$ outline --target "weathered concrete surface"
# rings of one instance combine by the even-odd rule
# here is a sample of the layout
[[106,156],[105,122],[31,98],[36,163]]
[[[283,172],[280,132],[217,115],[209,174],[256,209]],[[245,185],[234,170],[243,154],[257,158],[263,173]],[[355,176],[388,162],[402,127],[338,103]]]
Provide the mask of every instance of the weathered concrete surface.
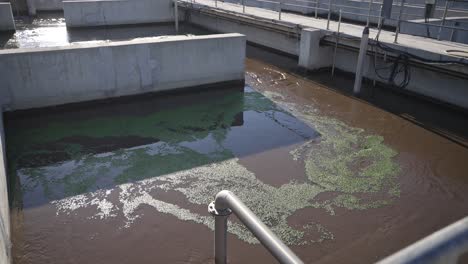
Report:
[[6,167],[5,150],[5,145],[3,125],[3,115],[0,103],[0,263],[6,264],[11,262],[10,251],[11,246],[10,231],[10,219],[9,208],[8,195]]
[[0,52],[0,102],[11,110],[33,108],[128,95],[160,91],[227,81],[244,80],[245,36],[238,34],[224,34],[226,35],[185,36],[150,38],[104,44],[84,44],[79,46],[55,48],[4,50]]
[[[325,46],[318,44],[321,38],[334,42],[335,38],[333,32],[337,27],[337,22],[330,22],[330,30],[326,30],[327,20],[286,13],[282,14],[282,20],[278,21],[278,12],[248,6],[244,14],[241,6],[229,3],[218,2],[218,8],[213,8],[215,4],[208,0],[197,0],[192,9],[192,4],[180,5],[189,12],[187,16],[192,23],[215,30],[221,31],[232,28],[241,29],[250,41],[278,50],[299,56],[299,66],[310,69],[316,69],[331,66],[333,57],[331,45]],[[457,64],[450,64],[436,65],[432,64],[428,67],[420,65],[411,65],[411,81],[405,89],[464,108],[468,108],[468,91],[466,87],[467,77],[459,77],[468,75],[468,67]],[[458,50],[462,52],[468,52],[468,46],[460,43],[453,43],[415,36],[400,34],[397,44],[393,42],[394,36],[392,32],[382,31],[379,38],[379,42],[400,52],[407,53],[430,60],[458,61],[468,63],[468,59],[461,56],[453,56],[446,50]],[[342,23],[340,44],[350,46],[352,50],[339,48],[337,52],[335,64],[336,68],[348,72],[355,72],[357,57],[357,51],[353,51],[352,48],[358,49],[363,26]],[[381,79],[376,75],[372,65],[373,57],[367,56],[364,77],[386,83],[388,80]],[[370,39],[376,38],[377,30],[370,30]],[[307,34],[302,37],[300,29],[304,29]],[[377,59],[377,65],[384,65],[383,61]],[[281,38],[290,40],[281,43]],[[255,40],[261,35],[263,40]],[[383,71],[384,76],[390,74]],[[310,27],[313,30],[305,30]],[[189,11],[195,9],[194,13]]]
[[[430,26],[425,24],[424,23],[424,19],[419,19],[417,20],[412,20],[412,22],[416,22],[419,24],[407,22],[402,22],[401,25],[400,32],[402,33],[426,37],[437,38],[440,31],[440,40],[446,40],[450,41],[463,43],[468,44],[468,30],[459,30],[448,28],[441,28],[437,26],[442,24],[441,19],[429,19]],[[468,17],[451,17],[446,20],[444,24],[445,26],[457,28],[463,28],[468,29]]]
[[273,31],[266,28],[267,24],[263,23],[261,27],[253,27],[247,24],[240,23],[224,19],[218,16],[209,16],[198,13],[190,13],[190,22],[216,32],[227,33],[232,33],[237,32],[246,35],[247,40],[254,43],[268,47],[293,55],[299,55],[299,47],[298,36],[291,35],[287,35],[283,33]]
[[[405,89],[412,92],[420,94],[459,106],[459,107],[468,108],[468,91],[466,88],[466,79],[454,77],[444,73],[413,66],[410,68],[411,74],[411,82]],[[326,67],[330,67],[333,63],[333,49],[331,45],[326,46],[324,45],[320,46],[320,37],[324,35],[320,30],[314,29],[303,29],[301,37],[301,51],[299,59],[299,66],[312,70],[315,70]],[[365,59],[363,72],[363,76],[369,79],[384,82],[376,73],[375,68],[379,68],[379,74],[382,76],[390,76],[391,72],[391,68],[381,69],[383,65],[389,64],[383,60],[381,54],[376,58],[368,54]],[[338,48],[336,54],[335,67],[343,71],[355,73],[356,69],[356,65],[358,53],[354,51],[346,49]],[[340,40],[340,43],[358,47],[358,43],[353,43]],[[398,83],[402,81],[399,77],[395,81]],[[328,37],[329,41],[333,41],[333,37]]]
[[330,66],[331,64],[332,49],[328,46],[320,47],[320,39],[325,35],[322,31],[318,29],[307,28],[302,30],[301,35],[300,43],[299,66],[307,69],[314,70]]
[[[371,5],[368,0],[282,0],[282,10],[311,15],[314,15],[317,7],[317,15],[327,16],[331,3],[331,13],[337,15],[342,11],[342,18],[362,22],[367,22],[368,13],[371,17],[369,22],[378,23],[378,18],[381,8],[381,1],[374,1]],[[402,20],[407,20],[420,19],[424,18],[425,10],[425,1],[419,1],[411,0],[406,2],[402,15]],[[461,2],[451,2],[447,13],[447,17],[459,17],[468,16],[468,4],[465,3]],[[257,7],[276,11],[279,10],[279,0],[267,1],[259,1],[255,0],[251,1],[245,1],[246,6]],[[400,8],[400,1],[393,1],[391,20],[384,20],[385,25],[395,26],[399,16]],[[434,17],[442,18],[444,10],[445,1],[437,1],[437,6],[434,12]],[[230,3],[239,3],[239,0],[224,0]]]
[[[468,100],[467,79],[455,77],[436,70],[430,70],[420,67],[412,66],[410,67],[411,75],[411,80],[408,86],[403,89],[422,95],[455,105],[463,108],[468,109]],[[336,67],[341,70],[348,72],[355,72],[358,53],[344,49],[338,49],[336,57]],[[369,79],[379,81],[384,83],[387,81],[381,79],[376,75],[374,65],[374,56],[367,55],[364,63],[363,76]],[[388,64],[379,57],[375,62],[378,68]],[[390,68],[386,70],[384,69],[379,70],[381,75],[386,76],[390,76]],[[397,78],[396,82],[400,82],[402,80]]]
[[63,0],[27,0],[28,10],[29,14],[32,15],[36,15],[37,11],[59,11],[63,10]]
[[15,25],[12,11],[11,4],[9,3],[0,3],[0,31],[14,31],[15,29]]
[[[191,9],[197,11],[189,13],[190,21],[198,24],[197,20],[191,18],[197,12],[213,16],[224,17],[233,21],[231,23],[248,23],[250,28],[254,24],[261,24],[270,23],[276,25],[276,30],[282,28],[288,28],[294,32],[299,32],[303,28],[315,28],[325,30],[329,33],[336,31],[339,22],[334,21],[330,21],[329,31],[327,28],[327,19],[316,19],[312,17],[288,13],[283,13],[281,21],[278,20],[278,12],[252,7],[246,9],[245,13],[242,13],[242,6],[235,4],[225,3],[218,1],[218,7],[214,8],[214,1],[208,0],[197,0]],[[456,49],[464,52],[468,52],[468,45],[460,43],[454,43],[416,36],[404,34],[400,34],[398,38],[398,43],[394,43],[394,32],[382,30],[379,37],[380,42],[394,49],[423,57],[427,59],[437,60],[460,61],[468,62],[468,58],[452,56],[446,50]],[[361,38],[362,33],[364,26],[345,23],[341,23],[341,35],[348,38]],[[193,5],[187,0],[183,0],[180,5],[187,8]],[[369,38],[375,38],[377,34],[377,30],[371,29]],[[468,67],[454,69],[455,69],[468,74]],[[212,28],[216,25],[208,25]],[[276,45],[276,43],[272,43],[269,45]]]
[[174,11],[172,1],[168,0],[108,0],[82,1],[74,0],[72,1],[63,1],[64,14],[66,21],[68,27],[80,27],[95,26],[114,25],[133,24],[146,23],[169,22],[174,21]]

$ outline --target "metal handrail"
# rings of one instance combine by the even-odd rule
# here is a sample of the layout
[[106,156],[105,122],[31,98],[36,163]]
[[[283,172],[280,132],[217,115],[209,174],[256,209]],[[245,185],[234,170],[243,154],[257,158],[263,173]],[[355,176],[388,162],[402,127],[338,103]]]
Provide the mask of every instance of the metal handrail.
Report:
[[227,220],[230,214],[234,213],[238,218],[253,234],[261,243],[280,263],[289,264],[299,264],[303,263],[264,223],[234,194],[226,189],[218,193],[215,198],[215,201],[209,204],[208,210],[215,218],[215,264],[225,264],[227,261]]
[[420,263],[457,263],[458,258],[464,253],[468,251],[468,216],[434,233],[390,256],[378,262],[378,264],[386,264],[399,263],[403,264]]
[[[336,8],[339,7],[339,11],[343,14],[347,14],[362,17],[366,17],[366,26],[369,26],[371,22],[370,19],[372,18],[376,20],[378,25],[379,31],[383,21],[384,20],[381,14],[377,15],[373,15],[373,13],[381,11],[372,8],[374,4],[382,6],[382,2],[369,0],[368,8],[364,8],[332,3],[333,0],[327,0],[329,1],[320,3],[323,4],[328,5],[328,8],[323,8],[319,7],[320,0],[297,0],[295,1],[306,3],[315,4],[315,6],[308,6],[297,4],[285,3],[280,0],[275,0],[271,1],[265,0],[248,0],[253,1],[275,3],[278,5],[278,20],[282,20],[282,15],[283,7],[291,6],[292,7],[301,7],[305,9],[311,9],[315,10],[314,18],[318,18],[318,10],[325,11],[327,14],[327,30],[329,30],[332,12],[333,13],[337,12]],[[441,23],[437,25],[435,24],[412,21],[402,19],[403,15],[408,16],[420,17],[419,15],[415,15],[403,12],[403,10],[409,5],[405,5],[406,0],[400,0],[399,5],[400,10],[397,12],[392,12],[392,14],[398,14],[398,18],[387,18],[386,21],[396,21],[394,44],[397,43],[401,27],[401,23],[421,24],[427,26],[440,28],[436,38],[440,41],[442,29],[448,29],[452,30],[450,39],[451,41],[455,31],[468,31],[468,29],[455,26],[449,26],[445,25],[446,17],[448,11],[452,11],[455,9],[449,9],[447,4],[445,5],[443,18],[441,18]],[[341,10],[342,8],[346,8],[358,10],[367,10],[367,14],[364,14]],[[245,0],[241,0],[241,2],[243,13],[245,13]],[[217,0],[215,0],[215,5],[217,8]],[[393,5],[397,5],[396,1]]]

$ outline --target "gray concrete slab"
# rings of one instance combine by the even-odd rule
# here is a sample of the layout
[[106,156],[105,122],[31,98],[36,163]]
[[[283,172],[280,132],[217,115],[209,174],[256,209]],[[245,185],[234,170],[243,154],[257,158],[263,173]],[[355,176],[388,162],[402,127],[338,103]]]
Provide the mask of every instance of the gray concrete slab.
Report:
[[[335,21],[330,21],[329,30],[327,30],[327,19],[316,18],[290,13],[282,13],[280,21],[278,12],[261,8],[253,7],[246,7],[244,13],[241,5],[237,4],[222,2],[218,1],[216,9],[215,2],[211,0],[197,0],[195,5],[188,0],[181,0],[196,9],[208,9],[236,15],[240,17],[245,16],[263,21],[271,21],[293,27],[304,28],[316,28],[330,33],[336,31],[339,23]],[[394,43],[395,33],[390,31],[382,30],[379,37],[379,41],[397,50],[406,52],[429,59],[435,60],[462,61],[468,64],[468,57],[462,56],[456,56],[446,51],[457,50],[459,54],[468,53],[468,44],[457,43],[446,41],[440,41],[433,39],[424,37],[405,34],[399,34],[398,43]],[[341,23],[341,27],[340,34],[344,37],[360,38],[361,37],[364,26],[346,23]],[[378,32],[376,29],[370,29],[370,39],[375,38]],[[468,71],[454,65],[454,70]]]
[[84,27],[95,26],[114,25],[135,24],[148,23],[169,22],[174,21],[174,14],[173,5],[171,0],[112,0],[82,1],[74,0],[72,1],[63,1],[63,5],[66,22],[68,27]]
[[9,3],[0,3],[0,31],[14,31],[15,29],[15,24],[13,16],[11,4]]
[[0,78],[2,82],[0,89],[0,103],[11,110],[34,108],[145,93],[163,91],[222,82],[244,80],[245,36],[238,34],[221,34],[219,35],[193,36],[169,36],[137,39],[132,41],[124,41],[105,43],[83,43],[73,46],[50,48],[22,49],[0,50]]
[[11,256],[10,251],[11,247],[10,228],[10,220],[9,205],[8,194],[6,166],[5,149],[5,143],[3,123],[3,112],[0,103],[0,263],[4,264],[11,263]]

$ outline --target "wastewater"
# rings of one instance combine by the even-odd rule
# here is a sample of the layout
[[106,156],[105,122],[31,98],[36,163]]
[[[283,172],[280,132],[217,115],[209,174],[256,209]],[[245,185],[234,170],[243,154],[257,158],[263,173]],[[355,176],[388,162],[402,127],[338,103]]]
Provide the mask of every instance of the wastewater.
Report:
[[186,23],[181,23],[177,33],[172,23],[162,24],[156,24],[133,25],[81,28],[67,28],[62,12],[47,12],[39,14],[33,18],[26,16],[15,17],[16,32],[12,33],[0,33],[0,49],[33,48],[40,48],[64,46],[75,46],[84,43],[103,43],[115,41],[121,41],[152,37],[155,38],[164,38],[168,36],[179,35],[202,35],[210,33]]
[[[350,96],[347,90],[352,88],[352,80],[339,72],[331,79],[328,73],[303,74],[295,69],[296,59],[272,53],[257,47],[247,46],[245,85],[225,84],[198,90],[128,97],[113,100],[6,113],[5,125],[12,219],[13,261],[19,263],[213,263],[213,220],[206,208],[219,190],[228,189],[237,195],[306,263],[367,263],[374,262],[465,216],[468,211],[468,162],[468,150],[462,122],[466,117],[451,111],[427,106],[424,112],[413,111],[408,105],[426,105],[417,100],[395,95],[382,108],[378,90],[373,91],[373,101]],[[233,215],[228,224],[228,262],[233,263],[273,263],[274,259]],[[443,121],[430,123],[427,116],[439,117]]]

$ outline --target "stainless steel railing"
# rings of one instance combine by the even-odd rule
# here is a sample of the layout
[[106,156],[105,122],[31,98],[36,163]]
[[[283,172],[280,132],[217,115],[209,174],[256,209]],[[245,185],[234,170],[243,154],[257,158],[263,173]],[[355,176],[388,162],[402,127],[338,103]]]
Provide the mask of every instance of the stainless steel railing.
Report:
[[303,263],[276,235],[272,233],[270,229],[235,195],[231,191],[223,190],[216,195],[215,201],[209,204],[208,210],[215,218],[215,264],[225,264],[227,261],[227,219],[233,212],[238,218],[253,234],[261,243],[280,263],[289,264],[298,264]]
[[454,264],[459,263],[458,261],[460,256],[468,251],[468,216],[440,230],[388,257],[378,262],[378,264],[389,264],[398,263],[402,264],[423,263],[439,263]]
[[[239,0],[245,14],[246,2],[266,2],[278,5],[275,11],[278,11],[278,20],[282,20],[282,12],[289,7],[302,8],[306,14],[309,10],[313,11],[315,19],[320,11],[326,15],[327,23],[327,29],[329,29],[330,22],[332,18],[332,14],[342,14],[343,18],[347,15],[350,15],[365,18],[366,26],[369,26],[373,19],[379,27],[384,19],[381,15],[382,1],[368,0],[367,8],[342,4],[336,4],[334,0],[294,0],[295,3],[288,3],[283,0],[275,0],[271,1],[267,0]],[[392,18],[386,18],[385,21],[393,21],[395,28],[395,37],[394,42],[397,42],[401,27],[402,22],[413,24],[420,24],[429,27],[435,27],[439,29],[436,37],[439,41],[441,38],[442,29],[448,29],[452,31],[451,35],[457,31],[468,31],[468,28],[453,26],[449,26],[445,25],[447,18],[448,12],[461,11],[457,9],[450,9],[449,6],[450,0],[445,2],[444,6],[435,6],[435,10],[443,11],[442,15],[439,19],[438,23],[421,22],[404,19],[404,17],[412,16],[415,19],[424,17],[423,15],[411,14],[404,11],[408,8],[417,6],[423,9],[422,5],[417,5],[409,3],[403,0],[397,2],[395,1],[393,5],[400,10],[396,12],[392,12]],[[216,7],[217,5],[217,0],[214,0]]]

